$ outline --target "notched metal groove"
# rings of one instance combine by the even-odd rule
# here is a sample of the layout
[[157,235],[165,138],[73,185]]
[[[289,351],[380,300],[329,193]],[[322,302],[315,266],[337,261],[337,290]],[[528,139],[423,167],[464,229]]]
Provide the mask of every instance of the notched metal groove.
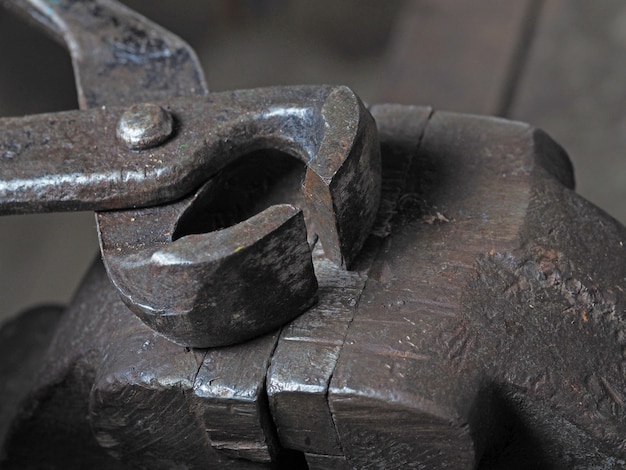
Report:
[[[391,215],[387,222],[391,225],[400,199],[407,185],[408,180],[411,174],[411,170],[415,157],[419,153],[423,140],[435,111],[431,108],[412,109],[408,107],[402,107],[403,111],[409,109],[418,112],[414,124],[418,126],[417,138],[412,134],[405,135],[398,141],[392,143],[386,140],[386,137],[396,137],[396,133],[385,134],[385,130],[379,128],[380,146],[384,149],[387,144],[405,146],[412,148],[407,153],[406,149],[400,152],[400,158],[404,155],[408,155],[408,162],[402,166],[405,170],[404,179],[392,202],[391,209],[384,204],[385,194],[394,194],[393,191],[385,191],[385,181],[387,174],[386,170],[392,169],[396,165],[385,166],[391,164],[392,150],[388,156],[383,151],[381,155],[382,167],[381,185],[383,189],[378,217],[369,239],[375,244],[375,248],[371,248],[365,261],[363,271],[364,280],[361,291],[353,309],[353,314],[346,326],[341,342],[340,349],[331,372],[326,383],[324,398],[330,414],[339,446],[343,455],[345,455],[344,448],[336,417],[330,402],[331,386],[337,365],[341,357],[341,353],[349,335],[351,326],[357,313],[359,303],[369,281],[369,275],[373,265],[383,246],[383,240],[391,231],[380,232],[376,230],[376,224],[380,223],[380,213],[387,210]],[[399,107],[382,105],[371,110],[375,120],[377,115],[376,108],[384,113],[389,111],[394,112]],[[415,359],[428,359],[420,356]],[[387,121],[383,117],[383,123]]]

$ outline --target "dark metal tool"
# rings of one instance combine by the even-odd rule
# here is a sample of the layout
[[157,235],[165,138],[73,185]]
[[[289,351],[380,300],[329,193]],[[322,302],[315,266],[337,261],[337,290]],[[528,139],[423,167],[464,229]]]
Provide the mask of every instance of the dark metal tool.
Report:
[[[294,207],[270,207],[254,218],[206,235],[176,236],[178,221],[196,198],[166,205],[194,192],[206,182],[211,188],[218,185],[211,180],[241,157],[262,150],[286,153],[304,162],[303,199],[311,234],[320,237],[328,257],[341,266],[350,266],[363,244],[378,208],[380,179],[379,150],[374,122],[356,95],[344,86],[275,88],[221,93],[190,99],[180,98],[122,108],[104,105],[90,110],[0,120],[0,214],[68,210],[103,210],[158,206],[126,212],[99,214],[98,221],[103,257],[110,276],[128,306],[149,325],[175,341],[188,346],[205,347],[234,343],[268,332],[296,316],[313,303],[317,289],[302,215]],[[77,8],[58,4],[61,17]],[[123,59],[119,68],[126,66],[133,77],[135,68]],[[120,102],[117,89],[111,99]]]
[[[231,92],[211,95],[201,99],[180,99],[128,109],[111,107],[21,118],[0,118],[0,137],[3,157],[0,161],[0,206],[5,213],[89,209],[96,210],[130,208],[164,203],[181,198],[205,183],[214,187],[212,179],[240,157],[261,150],[279,151],[300,158],[307,170],[304,178],[302,203],[306,206],[309,223],[324,245],[327,255],[340,265],[349,265],[360,249],[373,222],[378,203],[380,171],[377,139],[373,120],[358,99],[349,89],[341,87],[294,87]],[[129,307],[148,324],[172,339],[189,346],[202,347],[233,343],[274,329],[303,311],[313,300],[317,289],[302,216],[292,208],[268,208],[256,218],[213,233],[174,240],[179,220],[193,201],[203,197],[198,195],[185,202],[125,212],[103,214],[98,218],[102,251],[109,274]],[[128,146],[123,132],[159,131],[160,120],[169,123],[159,142]]]
[[[371,117],[355,94],[345,87],[328,87],[303,86],[228,92],[190,99],[178,98],[156,104],[135,105],[128,108],[107,107],[15,118],[0,118],[0,170],[0,214],[54,211],[123,209],[158,205],[179,199],[191,193],[238,157],[259,150],[275,150],[290,154],[304,162],[308,170],[304,184],[313,211],[328,213],[335,223],[329,229],[338,233],[327,235],[337,246],[333,251],[343,248],[344,253],[333,253],[338,258],[352,259],[363,236],[356,221],[364,218],[366,226],[375,212],[379,175],[375,127]],[[162,132],[162,143],[132,142],[132,132],[138,135],[143,131]],[[350,199],[340,192],[347,188],[352,191]],[[344,222],[349,217],[355,218],[349,225]],[[347,248],[355,240],[356,248]],[[163,122],[166,131],[158,129]],[[150,110],[158,110],[153,117]]]
[[[225,348],[191,349],[170,341],[136,318],[97,260],[67,310],[39,309],[18,317],[0,331],[0,358],[0,375],[7,386],[0,389],[0,458],[3,468],[118,468],[323,469],[382,468],[467,469],[620,469],[626,466],[625,358],[626,339],[626,228],[576,194],[571,165],[564,151],[544,133],[523,123],[436,111],[426,107],[374,105],[381,155],[380,207],[359,253],[346,257],[341,244],[317,244],[315,234],[329,233],[311,212],[320,205],[303,203],[298,176],[308,171],[296,148],[271,145],[227,163],[206,180],[201,177],[181,199],[161,205],[97,212],[104,261],[113,280],[128,276],[152,298],[167,304],[167,278],[175,281],[171,294],[196,292],[194,285],[203,269],[223,277],[203,248],[224,235],[224,269],[245,273],[246,262],[235,267],[234,254],[268,248],[257,229],[293,240],[286,261],[295,252],[312,257],[319,301],[281,329]],[[167,149],[183,136],[177,129],[176,96],[196,93],[199,110],[209,101],[192,52],[179,40],[113,2],[102,0],[41,2],[13,2],[68,41],[78,71],[81,107],[120,106],[108,135],[121,155],[143,155]],[[321,110],[341,101],[347,123],[366,113],[358,101],[344,88],[298,88],[308,106]],[[312,256],[295,206],[277,204],[288,200],[304,210]],[[351,270],[328,258],[336,246]],[[231,230],[240,230],[244,244],[235,244]],[[333,194],[333,184],[310,194]],[[167,115],[168,102],[173,119],[170,131]],[[349,164],[337,169],[338,182]],[[330,222],[345,220],[335,211]]]

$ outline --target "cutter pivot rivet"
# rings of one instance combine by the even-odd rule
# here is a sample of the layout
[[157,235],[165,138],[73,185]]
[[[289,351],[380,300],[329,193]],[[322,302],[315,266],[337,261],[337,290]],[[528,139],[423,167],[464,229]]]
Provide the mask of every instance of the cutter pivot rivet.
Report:
[[119,141],[132,150],[141,150],[153,147],[158,145],[165,141],[172,133],[173,129],[173,120],[170,113],[158,105],[147,103],[133,105],[126,110],[119,119],[116,133]]

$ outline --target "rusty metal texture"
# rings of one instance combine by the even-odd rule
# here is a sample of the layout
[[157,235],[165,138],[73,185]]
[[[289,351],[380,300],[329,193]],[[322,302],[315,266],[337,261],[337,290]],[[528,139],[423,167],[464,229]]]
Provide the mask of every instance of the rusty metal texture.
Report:
[[[140,207],[166,203],[187,195],[243,155],[259,150],[280,151],[301,159],[307,166],[304,185],[307,224],[323,242],[327,255],[341,266],[349,266],[360,250],[374,218],[379,201],[380,165],[375,123],[356,95],[345,87],[298,87],[228,92],[197,99],[173,99],[143,108],[162,110],[157,119],[175,118],[175,135],[157,148],[139,148],[119,138],[130,110],[104,104],[123,102],[130,82],[124,78],[138,76],[137,64],[114,52],[116,72],[94,81],[84,80],[92,75],[77,73],[81,105],[103,106],[90,110],[0,120],[2,176],[0,182],[1,213],[88,209],[97,210]],[[256,230],[249,224],[236,224],[225,233],[202,237],[204,244],[172,239],[178,220],[171,220],[169,227],[149,241],[135,234],[148,215],[159,222],[173,212],[166,205],[143,213],[105,213],[98,216],[101,247],[109,275],[128,305],[148,324],[172,339],[188,346],[205,347],[232,343],[267,332],[302,312],[315,300],[316,282],[302,235],[302,220],[293,218],[292,229],[284,230],[291,217],[277,209],[253,220],[265,223]],[[101,6],[86,8],[94,2],[80,2],[82,7],[59,2],[54,9],[43,11],[61,25],[77,70],[93,66],[80,60],[78,45],[69,42],[69,35],[78,35],[94,17],[102,18]],[[188,89],[204,94],[205,87],[163,87],[161,82],[139,81],[135,85],[158,87],[151,93],[142,90],[137,97],[168,95],[173,88],[180,94]],[[116,35],[104,27],[98,48],[119,48],[109,40]],[[105,23],[139,22],[149,32],[152,24],[133,15]],[[276,281],[276,295],[261,295],[268,288],[257,280]],[[126,14],[107,1],[109,19]],[[132,41],[161,34],[157,29],[149,34],[133,31]],[[246,282],[235,283],[242,275],[233,266],[248,266]],[[153,147],[170,136],[167,128],[164,135],[142,147]],[[185,48],[175,37],[161,44],[175,44],[179,51]],[[192,51],[182,54],[197,69]],[[187,80],[202,79],[200,71]],[[157,54],[155,60],[160,61],[169,54]],[[121,91],[114,85],[124,80]]]
[[[314,209],[330,217],[329,239],[347,250],[346,258],[352,258],[357,247],[348,249],[349,240],[363,238],[354,223],[346,224],[342,217],[370,223],[377,206],[379,167],[374,123],[356,95],[345,87],[304,86],[237,91],[213,94],[203,98],[177,99],[157,103],[176,118],[176,135],[158,148],[133,152],[116,139],[117,124],[127,109],[106,106],[88,111],[74,111],[17,118],[0,118],[0,214],[74,210],[104,210],[140,207],[170,202],[189,194],[239,156],[261,149],[280,150],[306,162],[308,170],[304,186]],[[353,191],[352,197],[343,199],[339,196],[343,190]],[[333,205],[337,213],[333,218]]]
[[173,133],[173,119],[170,113],[159,106],[150,103],[134,104],[126,110],[119,119],[116,130],[116,135],[119,141],[127,146],[130,150],[144,150],[158,145],[164,142]]
[[[166,467],[184,463],[189,468],[266,468],[281,461],[289,448],[302,454],[309,468],[411,468],[622,468],[626,458],[620,444],[624,440],[622,329],[625,304],[624,227],[574,193],[571,167],[563,151],[543,133],[521,123],[440,112],[424,108],[386,105],[372,108],[380,130],[383,170],[383,198],[374,228],[352,271],[344,271],[326,259],[318,243],[313,259],[320,286],[318,304],[276,333],[231,347],[189,351],[164,339],[134,317],[122,303],[97,262],[58,328],[33,385],[22,398],[32,414],[14,417],[5,445],[8,452],[7,468],[29,468],[35,441],[40,457],[64,463],[52,448],[82,442],[80,456],[94,468],[105,468],[110,454],[130,466]],[[57,431],[60,425],[94,431],[71,437]]]
[[[434,111],[423,107],[382,105],[371,108],[377,123],[382,161],[378,211],[372,224],[344,254],[343,245],[324,240],[326,218],[315,219],[315,209],[329,204],[303,204],[301,198],[329,193],[313,182],[304,196],[291,177],[309,171],[292,157],[294,149],[272,145],[228,162],[194,194],[162,206],[97,213],[105,263],[112,278],[133,275],[133,282],[148,282],[159,265],[177,267],[161,278],[185,289],[186,260],[212,272],[211,258],[194,250],[221,236],[229,238],[222,247],[233,256],[266,241],[241,226],[279,234],[285,230],[304,267],[310,259],[319,285],[318,302],[283,328],[243,343],[213,349],[190,349],[168,340],[137,318],[119,296],[99,260],[93,265],[71,305],[54,326],[36,312],[1,333],[0,350],[22,342],[36,325],[55,332],[51,340],[39,337],[23,344],[24,368],[0,369],[23,386],[1,392],[0,406],[16,407],[0,414],[10,422],[0,427],[2,468],[222,468],[227,469],[476,468],[482,470],[528,468],[624,468],[626,434],[624,352],[626,297],[625,228],[573,192],[573,171],[565,152],[544,133],[520,122]],[[89,25],[88,38],[103,32],[100,56],[109,59],[110,75],[91,75],[90,66],[78,52],[84,43],[68,41],[78,71],[82,107],[122,104],[179,102],[171,96],[205,92],[192,52],[182,43],[111,1],[16,2],[12,5],[24,8],[65,40]],[[130,62],[124,54],[111,54],[107,38],[129,21],[140,30],[124,37],[130,44],[162,37],[189,60],[175,78],[170,53],[148,53]],[[234,194],[260,175],[264,181],[260,192],[244,193],[245,211],[218,204],[221,196]],[[349,120],[366,113],[356,98],[348,98],[358,106],[342,108]],[[377,155],[378,143],[368,138],[355,140],[355,147],[372,145],[366,154]],[[166,82],[133,80],[160,69]],[[311,255],[300,212],[294,206],[302,206],[313,250]],[[348,177],[347,197],[363,183]],[[241,246],[231,236],[238,230],[247,237]],[[349,220],[333,207],[330,220]],[[236,256],[221,258],[239,272]],[[363,175],[349,158],[346,171]],[[201,108],[212,96],[195,100]],[[277,193],[263,189],[278,186]]]
[[[338,264],[349,265],[361,248],[378,206],[380,177],[378,148],[374,122],[357,97],[345,87],[295,87],[229,92],[191,100],[178,99],[162,106],[177,118],[177,135],[158,148],[133,152],[114,138],[116,124],[124,111],[117,107],[2,120],[0,127],[5,152],[0,183],[4,212],[83,209],[106,209],[166,202],[181,197],[212,177],[242,156],[261,149],[279,151],[299,157],[306,164],[302,203],[307,206],[308,221],[322,241],[329,257]],[[290,262],[274,254],[302,247],[303,237],[277,233],[287,219],[277,211],[264,215],[264,226],[237,225],[201,245],[192,244],[199,254],[192,261],[188,242],[171,240],[178,220],[173,219],[165,230],[167,206],[140,212],[102,214],[99,219],[103,256],[112,279],[131,308],[157,330],[186,345],[204,347],[234,342],[268,331],[301,312],[314,299],[315,285],[310,258],[301,250],[288,275],[281,273]],[[274,296],[258,295],[251,277],[234,292],[228,283],[221,287],[215,284],[210,299],[205,295],[208,285],[216,280],[218,266],[221,272],[236,272],[225,268],[227,258],[238,258],[238,265],[258,266],[249,260],[261,258],[272,270],[267,279],[283,279],[291,285]],[[146,239],[156,231],[144,228],[138,242],[136,234],[142,223],[149,224],[148,216],[161,223],[161,237]],[[271,253],[259,250],[264,238],[271,236],[276,247]],[[226,302],[236,291],[243,306]],[[234,316],[242,321],[232,321],[227,335],[224,325]],[[266,315],[266,311],[286,312],[282,315]],[[163,243],[171,242],[165,254]],[[118,230],[110,237],[107,230]],[[134,251],[127,247],[138,244]]]
[[[112,218],[99,218],[103,256],[110,279],[118,289],[125,303],[149,326],[184,346],[211,347],[240,342],[276,329],[304,311],[316,300],[317,286],[302,212],[291,205],[273,205],[259,214],[231,227],[203,234],[191,234],[171,241],[179,216],[193,203],[193,199],[162,208],[129,211],[116,218],[118,225],[110,225]],[[128,237],[129,226],[138,234],[133,240]]]
[[[177,118],[177,135],[158,148],[133,152],[115,139],[116,123],[125,111],[111,108],[0,120],[0,135],[5,147],[16,150],[2,159],[0,185],[3,207],[6,213],[62,209],[107,209],[167,202],[186,194],[242,156],[258,150],[274,150],[299,157],[306,165],[303,202],[307,207],[308,221],[320,238],[330,259],[341,265],[349,265],[359,251],[372,224],[379,202],[380,160],[374,121],[356,96],[346,87],[291,87],[229,92],[191,100],[175,100],[161,106]],[[316,287],[306,243],[303,220],[292,223],[303,227],[300,231],[279,231],[291,217],[277,209],[253,220],[258,224],[236,225],[199,243],[200,236],[173,241],[177,218],[166,223],[170,209],[166,206],[134,212],[109,213],[98,218],[102,250],[110,276],[129,306],[148,324],[169,337],[188,346],[205,347],[233,343],[268,331],[297,315],[312,302]],[[258,295],[267,289],[259,280],[276,281],[276,296]],[[247,279],[234,290],[226,272],[238,279]],[[159,224],[160,232],[141,225],[150,223],[149,217]],[[249,275],[238,272],[233,266],[247,266]],[[230,266],[228,259],[238,259]]]
[[136,103],[182,96],[201,96],[207,94],[207,90],[202,69],[193,50],[177,36],[114,0],[60,0],[50,1],[28,0],[2,0],[2,5],[15,11],[40,27],[66,47],[71,56],[77,88],[80,109],[94,108],[106,105],[129,106]]

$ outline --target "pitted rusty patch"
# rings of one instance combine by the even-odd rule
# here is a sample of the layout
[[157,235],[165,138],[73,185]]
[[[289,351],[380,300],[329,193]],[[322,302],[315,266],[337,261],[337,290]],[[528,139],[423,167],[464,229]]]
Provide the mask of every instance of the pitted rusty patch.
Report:
[[[625,377],[626,325],[617,305],[617,297],[611,286],[601,285],[582,271],[558,249],[546,246],[536,246],[525,253],[487,253],[478,260],[478,275],[471,284],[466,303],[465,315],[472,331],[489,331],[491,334],[473,335],[481,339],[474,351],[487,372],[489,381],[518,389],[552,404],[563,417],[585,431],[615,445],[619,445],[626,426],[626,411],[624,407],[626,384]],[[485,296],[490,296],[492,300],[485,303]]]

